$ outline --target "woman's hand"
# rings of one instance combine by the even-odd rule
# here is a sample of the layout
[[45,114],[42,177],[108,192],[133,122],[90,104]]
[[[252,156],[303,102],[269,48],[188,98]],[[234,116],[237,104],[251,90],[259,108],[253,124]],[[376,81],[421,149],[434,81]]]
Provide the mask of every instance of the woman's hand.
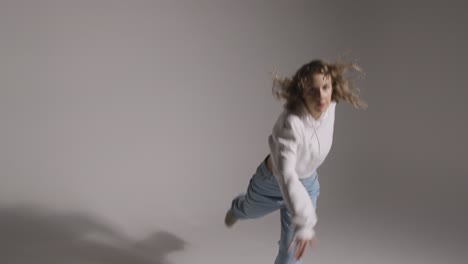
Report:
[[316,236],[314,236],[311,240],[293,239],[290,244],[288,248],[288,254],[292,247],[293,247],[294,243],[296,243],[295,254],[295,259],[298,260],[302,258],[305,252],[307,246],[309,243],[313,250],[315,250],[317,246],[318,242],[318,240]]

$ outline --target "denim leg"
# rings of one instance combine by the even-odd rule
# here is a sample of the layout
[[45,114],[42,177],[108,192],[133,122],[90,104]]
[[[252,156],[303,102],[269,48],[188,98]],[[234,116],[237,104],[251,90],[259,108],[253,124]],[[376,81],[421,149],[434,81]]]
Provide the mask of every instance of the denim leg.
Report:
[[266,166],[265,162],[262,162],[250,180],[246,195],[242,194],[233,199],[231,209],[234,216],[239,219],[247,219],[258,218],[277,210],[283,205],[283,201],[281,193],[276,181],[276,180]]
[[[291,215],[284,205],[280,210],[281,222],[281,237],[278,243],[279,245],[279,251],[274,264],[299,264],[303,261],[294,259],[295,247],[295,244],[288,253],[288,248],[291,241],[293,237],[294,232],[293,228],[291,224]],[[313,176],[306,179],[301,180],[303,184],[307,190],[314,206],[316,209],[316,204],[319,193],[318,175],[315,172]]]
[[288,253],[288,248],[294,232],[293,228],[291,224],[291,216],[285,206],[280,209],[281,225],[281,238],[278,243],[279,247],[279,251],[274,264],[300,264],[301,260],[296,261],[294,258],[295,246],[293,246]]
[[[285,206],[279,186],[275,178],[267,168],[264,161],[257,169],[256,173],[251,178],[247,189],[247,193],[237,196],[232,202],[231,209],[234,216],[239,219],[257,218],[280,209],[281,221],[281,237],[279,241],[279,251],[274,264],[300,264],[301,260],[295,262],[294,257],[295,245],[288,254],[287,250],[294,232],[291,222],[291,216]],[[319,188],[318,176],[316,172],[312,176],[301,180],[309,194],[315,208],[316,207],[320,186]]]

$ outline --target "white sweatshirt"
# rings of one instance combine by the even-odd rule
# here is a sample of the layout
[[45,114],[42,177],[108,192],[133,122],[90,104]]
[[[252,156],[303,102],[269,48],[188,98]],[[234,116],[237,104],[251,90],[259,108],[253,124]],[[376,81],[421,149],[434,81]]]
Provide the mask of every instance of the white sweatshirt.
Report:
[[271,154],[273,166],[273,174],[277,178],[283,198],[289,211],[292,216],[292,223],[295,227],[295,239],[311,239],[315,236],[314,227],[317,221],[317,216],[310,197],[306,189],[299,179],[303,179],[312,176],[314,172],[324,161],[331,148],[333,135],[336,102],[332,101],[327,110],[316,120],[309,114],[304,117],[300,117],[291,113],[286,110],[282,112],[273,128],[272,134],[268,138]]

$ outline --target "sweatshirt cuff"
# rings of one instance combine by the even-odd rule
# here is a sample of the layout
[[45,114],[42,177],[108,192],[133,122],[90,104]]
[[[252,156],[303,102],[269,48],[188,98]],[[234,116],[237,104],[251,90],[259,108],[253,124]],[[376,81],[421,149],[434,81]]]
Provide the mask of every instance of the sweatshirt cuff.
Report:
[[315,232],[313,228],[307,227],[303,227],[301,228],[297,228],[294,235],[295,239],[307,240],[311,240],[315,235]]

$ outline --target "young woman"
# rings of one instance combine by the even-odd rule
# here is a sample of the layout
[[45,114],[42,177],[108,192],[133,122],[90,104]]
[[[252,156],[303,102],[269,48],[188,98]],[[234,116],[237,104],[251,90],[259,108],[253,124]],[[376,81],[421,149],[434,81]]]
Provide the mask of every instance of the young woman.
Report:
[[273,87],[273,92],[277,98],[286,100],[284,110],[278,118],[268,139],[270,149],[270,153],[259,166],[250,181],[246,194],[240,195],[233,199],[231,207],[227,212],[225,218],[226,227],[232,227],[238,220],[257,218],[279,209],[281,217],[281,237],[279,241],[279,252],[276,258],[275,264],[300,263],[303,255],[308,244],[315,245],[316,241],[314,227],[317,221],[316,205],[320,190],[317,171],[318,167],[322,164],[330,150],[332,144],[336,104],[340,101],[347,101],[357,108],[365,108],[366,104],[358,97],[358,90],[354,86],[350,78],[345,75],[351,70],[361,73],[360,69],[356,64],[338,62],[330,63],[320,60],[314,60],[299,68],[292,78],[279,78],[275,76]]

